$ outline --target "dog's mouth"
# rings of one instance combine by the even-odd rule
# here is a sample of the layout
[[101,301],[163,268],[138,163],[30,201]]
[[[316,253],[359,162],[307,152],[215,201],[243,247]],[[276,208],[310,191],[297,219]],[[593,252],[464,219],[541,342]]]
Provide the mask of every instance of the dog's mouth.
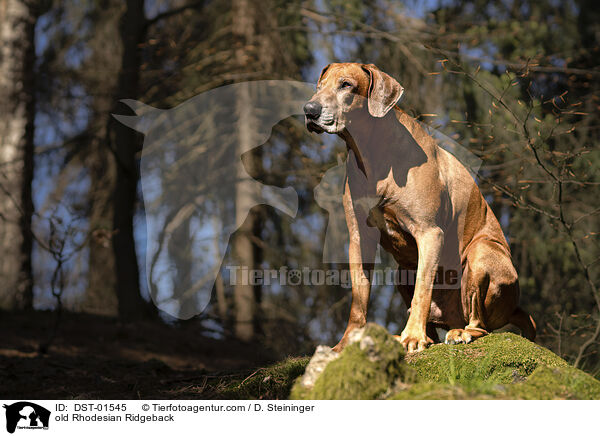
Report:
[[319,118],[313,119],[305,117],[306,126],[309,131],[317,133],[322,133],[326,131],[328,127],[335,124],[334,114],[323,113]]
[[323,112],[319,119],[321,125],[328,126],[334,124],[334,115],[331,113],[327,113]]
[[306,126],[309,132],[314,132],[319,134],[324,132],[325,130],[319,125],[314,122],[314,121],[306,119]]

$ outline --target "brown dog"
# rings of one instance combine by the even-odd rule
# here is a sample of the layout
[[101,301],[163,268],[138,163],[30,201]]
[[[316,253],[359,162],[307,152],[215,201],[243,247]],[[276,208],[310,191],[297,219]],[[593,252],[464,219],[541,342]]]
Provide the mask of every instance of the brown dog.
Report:
[[[319,79],[316,93],[304,107],[307,127],[312,132],[337,134],[346,142],[348,149],[347,173],[343,203],[350,236],[349,257],[352,280],[352,300],[349,321],[343,337],[333,350],[340,351],[346,344],[350,331],[365,324],[371,284],[371,272],[378,243],[394,256],[401,269],[416,269],[415,283],[402,283],[399,287],[410,313],[406,326],[398,339],[409,352],[424,349],[437,338],[435,327],[447,328],[446,343],[467,343],[509,323],[518,326],[525,337],[534,340],[536,331],[534,321],[518,306],[519,288],[509,248],[497,219],[483,197],[470,174],[454,156],[437,145],[418,123],[395,105],[403,93],[403,89],[398,82],[371,64],[342,63],[325,66]],[[447,283],[434,284],[442,267]]]

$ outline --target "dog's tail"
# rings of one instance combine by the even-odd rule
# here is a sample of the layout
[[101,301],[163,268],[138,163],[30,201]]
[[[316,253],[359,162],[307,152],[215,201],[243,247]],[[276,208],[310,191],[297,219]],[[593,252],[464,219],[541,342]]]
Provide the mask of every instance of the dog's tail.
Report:
[[526,338],[532,341],[535,341],[536,333],[536,325],[532,317],[522,309],[518,307],[509,318],[509,322],[517,327],[521,330],[521,334]]

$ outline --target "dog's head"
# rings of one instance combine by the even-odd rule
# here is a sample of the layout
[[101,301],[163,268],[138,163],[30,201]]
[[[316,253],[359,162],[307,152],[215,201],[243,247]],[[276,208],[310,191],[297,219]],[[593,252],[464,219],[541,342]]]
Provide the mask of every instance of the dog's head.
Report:
[[368,112],[372,117],[384,117],[402,96],[403,87],[394,79],[371,64],[347,63],[334,63],[325,67],[322,71],[317,84],[317,92],[304,107],[306,125],[309,131],[333,133],[340,133],[346,128],[353,115],[367,106]]

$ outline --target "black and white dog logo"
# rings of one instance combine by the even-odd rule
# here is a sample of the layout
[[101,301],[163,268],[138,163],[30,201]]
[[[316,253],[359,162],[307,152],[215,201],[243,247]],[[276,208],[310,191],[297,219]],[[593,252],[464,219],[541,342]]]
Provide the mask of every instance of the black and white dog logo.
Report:
[[2,406],[6,409],[6,428],[9,433],[14,433],[16,429],[48,429],[50,415],[50,411],[41,406],[31,402],[22,401],[7,405]]

